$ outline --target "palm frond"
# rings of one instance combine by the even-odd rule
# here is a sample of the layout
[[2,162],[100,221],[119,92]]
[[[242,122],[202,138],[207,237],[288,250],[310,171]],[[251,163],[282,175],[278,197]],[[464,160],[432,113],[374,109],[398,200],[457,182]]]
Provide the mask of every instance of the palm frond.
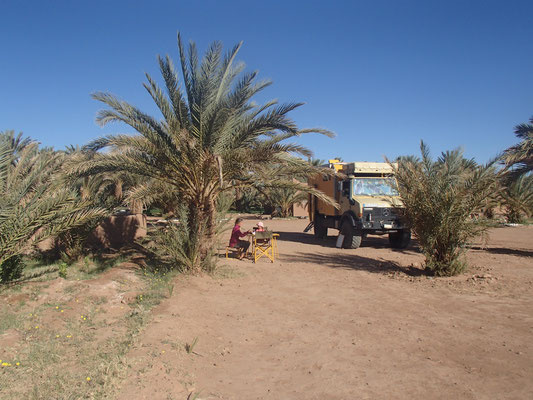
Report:
[[533,171],[533,116],[528,123],[530,124],[520,124],[515,127],[515,134],[518,139],[521,139],[521,142],[508,148],[502,153],[501,158],[508,170],[507,175],[513,180],[532,171]]
[[93,206],[91,202],[83,201],[76,192],[69,187],[61,184],[62,164],[64,160],[64,153],[47,150],[40,150],[35,142],[18,140],[18,143],[25,143],[25,146],[14,146],[0,136],[0,270],[4,261],[23,253],[31,243],[87,223],[90,220],[101,218],[108,213],[105,209]]

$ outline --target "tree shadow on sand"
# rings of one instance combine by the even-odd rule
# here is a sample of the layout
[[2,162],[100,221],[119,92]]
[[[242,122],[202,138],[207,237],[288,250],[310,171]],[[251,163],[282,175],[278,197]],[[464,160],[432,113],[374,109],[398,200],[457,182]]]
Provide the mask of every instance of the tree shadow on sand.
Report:
[[490,253],[502,255],[512,255],[522,257],[533,257],[533,251],[529,250],[513,249],[510,248],[492,247],[472,246],[468,249],[473,250],[484,251]]
[[[279,240],[285,242],[294,242],[314,245],[331,248],[335,247],[337,238],[336,236],[329,236],[324,239],[315,238],[312,234],[301,232],[285,232],[281,231]],[[405,249],[397,249],[391,248],[386,235],[380,236],[372,235],[365,238],[362,242],[361,247],[366,248],[386,248],[392,251],[404,254],[419,254],[417,239],[412,239],[410,245]]]
[[309,263],[327,266],[330,268],[339,268],[351,270],[355,270],[387,275],[393,273],[399,273],[411,276],[424,276],[429,274],[423,269],[412,266],[403,266],[396,262],[389,260],[380,259],[365,257],[354,254],[312,254],[299,252],[294,254],[284,255],[284,260],[290,262]]

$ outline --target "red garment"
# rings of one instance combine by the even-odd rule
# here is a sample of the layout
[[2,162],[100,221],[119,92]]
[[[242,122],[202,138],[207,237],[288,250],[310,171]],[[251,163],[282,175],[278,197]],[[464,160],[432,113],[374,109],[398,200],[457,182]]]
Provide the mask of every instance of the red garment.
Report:
[[240,238],[247,235],[247,233],[243,233],[240,231],[240,227],[239,225],[235,225],[232,231],[231,238],[230,237],[229,247],[235,247],[237,244]]

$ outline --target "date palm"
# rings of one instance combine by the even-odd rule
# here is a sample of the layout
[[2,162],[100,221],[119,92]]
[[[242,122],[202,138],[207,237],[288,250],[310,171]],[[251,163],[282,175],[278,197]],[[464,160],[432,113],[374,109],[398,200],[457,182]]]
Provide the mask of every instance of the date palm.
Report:
[[[170,57],[157,57],[164,82],[164,89],[147,73],[144,86],[157,106],[163,118],[159,120],[108,93],[96,93],[92,96],[110,107],[98,113],[97,122],[103,125],[112,122],[122,122],[133,128],[139,135],[112,135],[95,140],[86,147],[94,152],[107,147],[116,151],[109,153],[98,153],[89,161],[73,166],[71,172],[79,177],[107,171],[123,170],[147,178],[148,182],[131,191],[130,196],[151,201],[158,198],[162,189],[167,196],[170,192],[186,210],[190,240],[197,243],[195,254],[199,254],[191,269],[201,269],[208,256],[216,231],[215,211],[218,196],[225,191],[260,184],[268,186],[298,187],[325,197],[315,190],[293,182],[291,175],[315,173],[319,170],[294,155],[311,156],[311,152],[302,146],[285,142],[304,133],[315,132],[331,135],[329,131],[318,129],[300,130],[288,116],[289,112],[299,107],[300,103],[279,104],[274,100],[258,106],[252,99],[255,95],[270,85],[271,81],[257,81],[257,72],[243,73],[244,65],[234,61],[242,44],[235,45],[224,57],[220,42],[214,42],[199,61],[195,44],[191,42],[187,53],[178,33],[178,44],[182,81]],[[262,180],[262,171],[266,164],[275,164],[278,174],[269,181]]]
[[533,175],[523,175],[514,181],[508,183],[500,192],[500,201],[505,210],[505,214],[508,222],[513,223],[518,223],[523,222],[524,216],[529,217],[533,214]]
[[15,136],[15,132],[11,130],[0,133],[0,146],[6,146],[12,150],[10,150],[15,158],[22,150],[32,142],[30,138],[23,138],[22,132]]
[[[72,179],[74,177],[67,178],[68,183],[77,191],[83,200],[91,200],[94,204],[110,210],[120,206],[127,206],[133,214],[138,214],[142,213],[144,202],[141,200],[131,200],[127,202],[126,196],[129,191],[143,182],[142,178],[127,171],[114,171]],[[64,154],[68,160],[67,164],[83,163],[95,156],[94,152],[85,151],[77,146],[67,146]]]
[[405,207],[406,217],[418,239],[422,251],[425,256],[427,269],[437,275],[454,275],[463,271],[467,264],[462,257],[468,242],[486,231],[486,227],[478,222],[473,216],[483,210],[488,200],[497,187],[497,180],[492,163],[485,165],[478,165],[472,160],[465,159],[461,150],[447,151],[436,160],[432,160],[427,146],[421,142],[421,160],[414,157],[399,157],[396,164],[391,163],[395,173],[401,198]]
[[311,158],[308,159],[308,162],[312,165],[318,167],[322,166],[327,164],[327,161],[320,159],[311,157]]
[[513,179],[533,171],[533,117],[529,119],[529,123],[518,124],[515,128],[515,134],[517,138],[521,140],[521,142],[505,150],[502,156],[503,161],[510,170],[509,176]]
[[35,242],[84,224],[104,215],[104,210],[92,207],[90,202],[81,200],[76,192],[66,186],[58,184],[59,178],[58,172],[64,159],[60,153],[49,150],[40,150],[37,143],[14,136],[13,132],[0,133],[0,282],[15,278],[20,271],[15,260],[28,249],[31,242]]
[[303,204],[308,201],[309,197],[308,193],[303,192],[293,188],[276,188],[266,192],[268,201],[274,208],[279,207],[280,216],[285,218],[291,216],[292,207],[297,204]]

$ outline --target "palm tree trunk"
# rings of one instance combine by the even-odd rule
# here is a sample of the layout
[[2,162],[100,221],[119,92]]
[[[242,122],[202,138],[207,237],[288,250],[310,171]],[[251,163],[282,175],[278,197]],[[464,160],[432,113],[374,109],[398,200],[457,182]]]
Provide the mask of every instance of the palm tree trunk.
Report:
[[[200,196],[197,196],[189,206],[188,215],[189,247],[192,251],[195,249],[197,253],[196,262],[193,263],[193,270],[198,271],[204,269],[211,262],[210,258],[215,240],[216,232],[216,220],[215,222],[216,212],[215,203],[214,199]],[[191,262],[194,255],[191,253]]]
[[237,211],[242,212],[242,197],[241,189],[237,187],[233,190],[235,190],[235,206]]

